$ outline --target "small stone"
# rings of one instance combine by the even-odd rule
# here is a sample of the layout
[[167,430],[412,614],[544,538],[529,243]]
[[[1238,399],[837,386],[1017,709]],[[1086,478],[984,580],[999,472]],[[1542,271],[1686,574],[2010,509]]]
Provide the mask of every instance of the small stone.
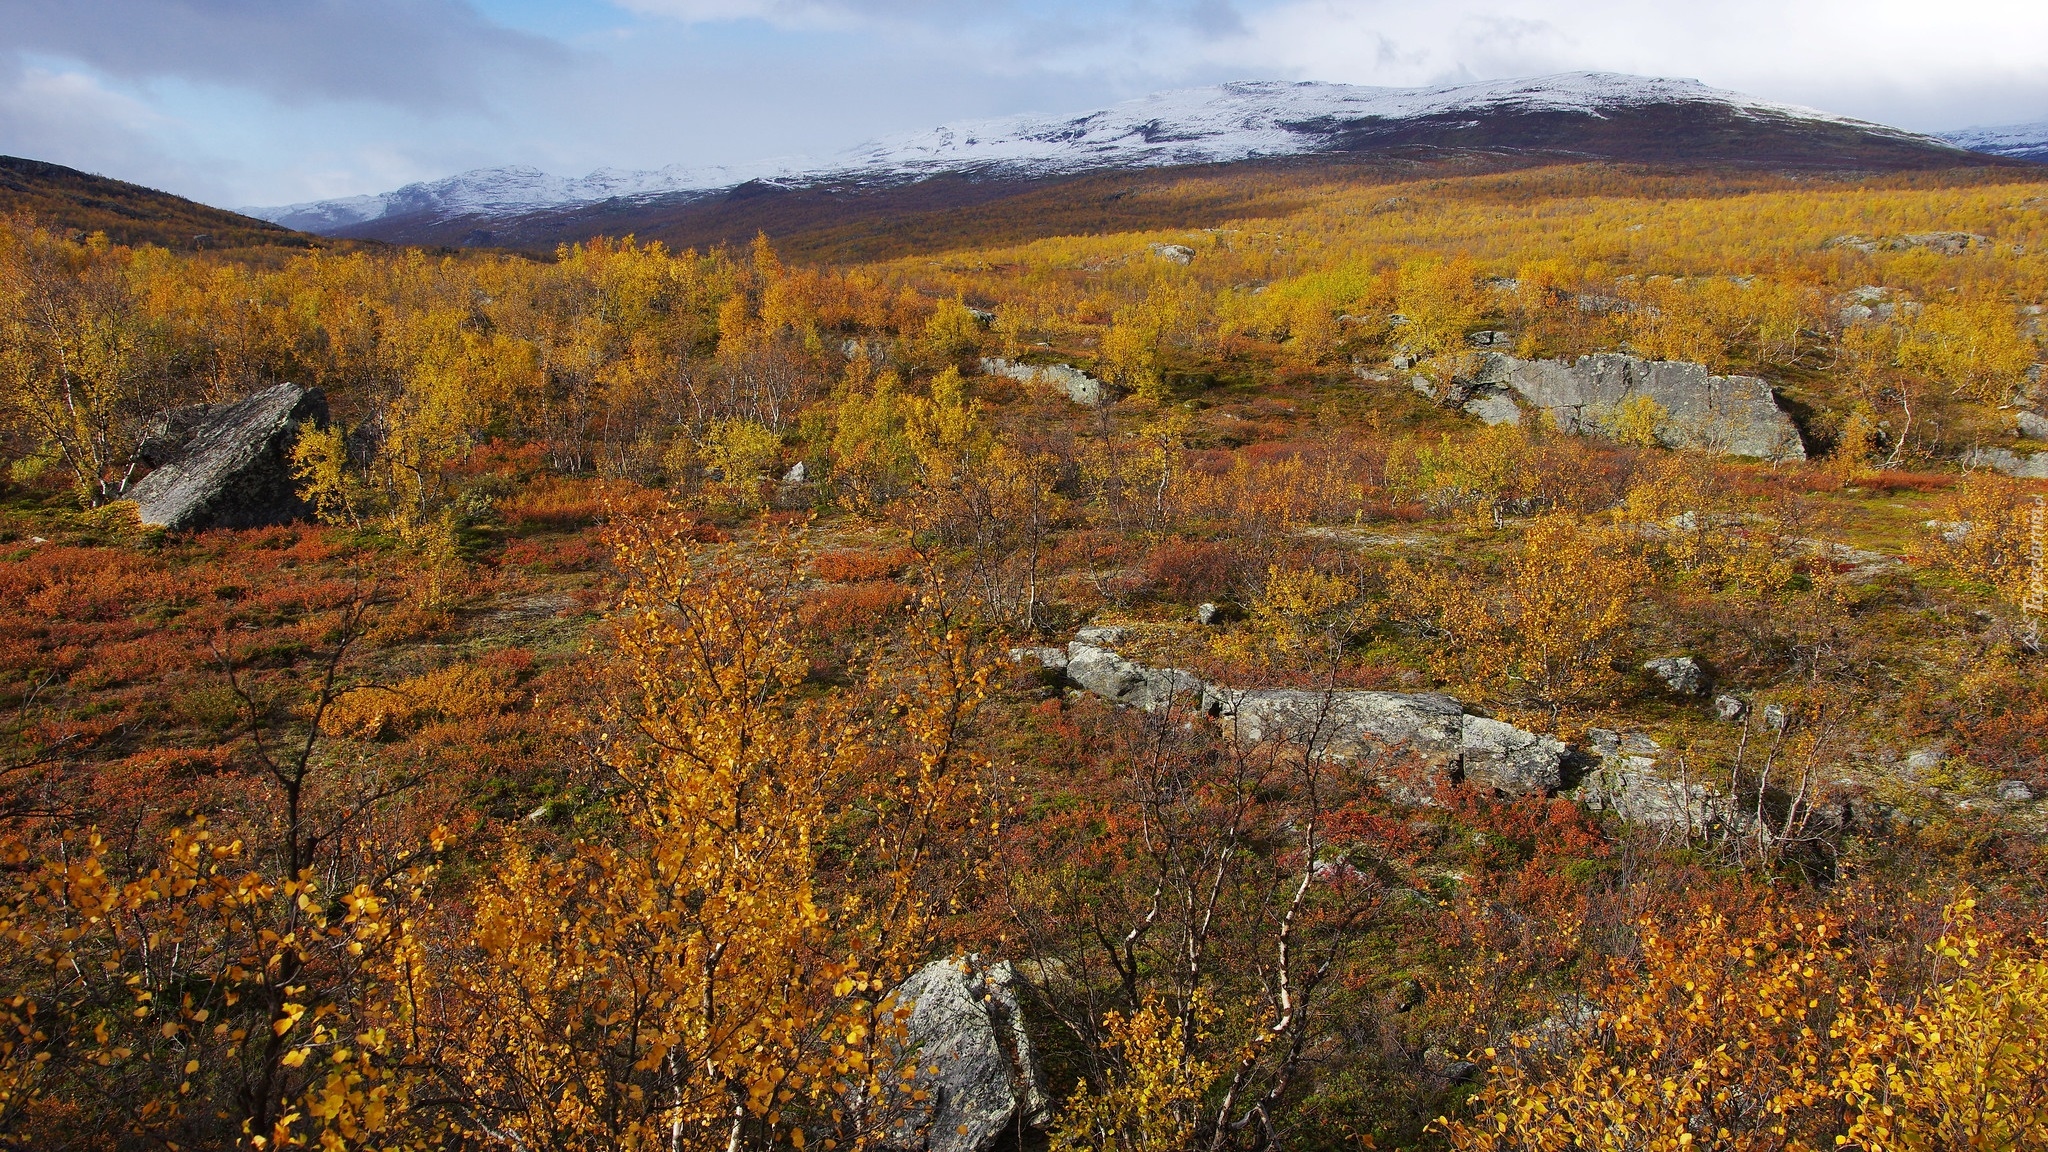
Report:
[[1947,749],[1945,745],[1936,745],[1929,747],[1915,750],[1907,756],[1905,764],[1908,769],[1917,772],[1925,771],[1938,767],[1946,757]]
[[1763,713],[1765,725],[1773,731],[1783,731],[1787,724],[1788,716],[1786,711],[1781,705],[1770,704],[1765,706]]
[[1095,625],[1079,629],[1075,635],[1075,640],[1084,644],[1100,647],[1111,646],[1122,642],[1128,637],[1128,629],[1117,626]]
[[1148,246],[1151,253],[1161,259],[1177,264],[1185,265],[1190,263],[1195,255],[1195,250],[1185,245],[1166,243],[1153,243]]
[[1995,792],[1999,800],[2010,803],[2024,803],[2033,801],[2036,797],[2034,791],[2026,782],[2018,780],[2004,780],[1996,786]]
[[1470,334],[1467,341],[1471,346],[1479,348],[1489,348],[1506,346],[1512,343],[1512,338],[1510,333],[1500,330],[1486,330]]
[[808,478],[807,466],[805,461],[799,461],[786,472],[782,479],[783,483],[793,484],[806,482]]
[[1726,693],[1715,696],[1713,704],[1717,717],[1725,722],[1739,720],[1747,710],[1747,705],[1740,699]]
[[1643,670],[1663,682],[1667,689],[1679,695],[1694,696],[1700,695],[1705,690],[1705,672],[1692,656],[1668,656],[1653,659],[1642,665]]
[[2021,411],[2017,415],[2016,421],[2018,430],[2021,435],[2033,440],[2048,441],[2048,418],[2032,411]]
[[1202,604],[1197,608],[1196,617],[1198,623],[1207,626],[1214,626],[1223,622],[1223,614],[1218,605],[1212,602]]

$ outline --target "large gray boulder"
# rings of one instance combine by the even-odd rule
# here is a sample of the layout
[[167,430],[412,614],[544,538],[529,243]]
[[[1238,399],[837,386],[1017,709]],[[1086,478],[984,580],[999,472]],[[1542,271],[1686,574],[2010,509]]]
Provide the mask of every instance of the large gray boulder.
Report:
[[996,358],[984,358],[980,363],[982,373],[1000,376],[1026,383],[1042,382],[1058,390],[1074,403],[1095,407],[1115,399],[1115,392],[1110,386],[1070,365],[1061,364],[1037,366]]
[[1698,696],[1706,692],[1707,680],[1705,671],[1692,656],[1684,655],[1674,655],[1652,659],[1642,665],[1643,670],[1660,680],[1670,692],[1684,696]]
[[[894,1093],[888,1102],[882,1142],[886,1147],[934,1152],[984,1152],[1013,1125],[1043,1127],[1050,1112],[1016,993],[1016,980],[1008,961],[986,963],[977,955],[932,961],[905,980],[891,995],[895,1007],[909,1010],[902,1041],[905,1056],[915,1053],[916,1069],[909,1092]],[[926,1099],[915,1100],[912,1091],[924,1091]]]
[[1806,458],[1802,442],[1792,419],[1778,407],[1769,384],[1756,377],[1711,375],[1704,365],[1689,362],[1649,361],[1621,353],[1594,353],[1574,360],[1524,360],[1499,353],[1485,353],[1470,378],[1462,382],[1467,394],[1462,407],[1487,423],[1519,423],[1522,405],[1549,414],[1559,429],[1573,433],[1611,435],[1614,414],[1626,403],[1640,396],[1655,402],[1665,413],[1654,431],[1666,446],[1698,448],[1730,455],[1777,460]]
[[306,513],[290,472],[290,450],[302,423],[325,424],[328,413],[323,393],[288,383],[275,385],[237,401],[179,409],[162,415],[136,455],[153,469],[127,493],[138,506],[141,523],[175,530],[252,527],[290,521]]

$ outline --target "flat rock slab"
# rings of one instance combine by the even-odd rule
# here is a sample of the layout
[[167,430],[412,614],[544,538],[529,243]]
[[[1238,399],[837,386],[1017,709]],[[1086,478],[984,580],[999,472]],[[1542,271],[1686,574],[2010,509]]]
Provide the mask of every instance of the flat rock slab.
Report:
[[177,410],[160,417],[158,430],[144,447],[153,469],[127,493],[138,506],[141,523],[174,530],[254,527],[291,521],[306,514],[290,472],[290,451],[300,426],[307,421],[324,425],[329,411],[320,390],[281,383],[237,401]]
[[1105,647],[1076,641],[1067,648],[1066,676],[1073,684],[1113,703],[1152,712],[1176,707],[1226,719],[1245,740],[1286,739],[1332,759],[1359,760],[1381,747],[1412,752],[1427,765],[1460,779],[1510,795],[1549,794],[1560,789],[1566,748],[1560,741],[1490,718],[1469,714],[1458,700],[1442,693],[1405,693],[1362,690],[1230,689],[1208,683],[1184,670],[1148,668]]

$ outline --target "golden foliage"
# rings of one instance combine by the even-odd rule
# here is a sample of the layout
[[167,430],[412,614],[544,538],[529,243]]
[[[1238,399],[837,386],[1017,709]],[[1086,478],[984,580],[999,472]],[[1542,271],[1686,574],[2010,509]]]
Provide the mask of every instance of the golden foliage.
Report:
[[[922,944],[932,903],[943,899],[930,874],[938,838],[960,835],[963,799],[970,794],[956,735],[987,674],[968,665],[958,632],[927,633],[880,718],[856,710],[857,696],[805,697],[809,658],[795,640],[794,553],[784,546],[752,557],[729,551],[706,565],[675,526],[631,526],[617,534],[618,563],[631,575],[612,629],[618,678],[593,737],[620,827],[558,853],[515,849],[474,896],[474,955],[456,970],[407,972],[407,1002],[439,1002],[449,1014],[441,1065],[472,1103],[458,1124],[480,1138],[538,1148],[727,1148],[738,1139],[803,1146],[805,1126],[843,1147],[860,1147],[865,1119],[849,1101],[875,1098],[896,1073],[883,1054],[895,1018],[880,995]],[[830,897],[819,887],[820,855],[847,805],[867,816],[861,836],[840,843],[841,866],[864,878],[856,890]]]
[[1618,681],[1612,666],[1625,642],[1631,604],[1649,576],[1641,560],[1619,535],[1566,513],[1552,513],[1531,521],[1496,577],[1489,579],[1436,566],[1399,561],[1389,569],[1389,591],[1397,613],[1421,625],[1436,641],[1433,658],[1439,676],[1543,707],[1555,717],[1567,709],[1594,705]]
[[1151,997],[1132,1015],[1111,1012],[1104,1018],[1105,1048],[1116,1062],[1100,1094],[1082,1080],[1068,1100],[1050,1140],[1051,1152],[1180,1152],[1188,1146],[1205,1093],[1218,1076],[1220,1068],[1193,1055],[1208,1041],[1207,1030],[1221,1016],[1198,991],[1185,1011],[1175,1011]]

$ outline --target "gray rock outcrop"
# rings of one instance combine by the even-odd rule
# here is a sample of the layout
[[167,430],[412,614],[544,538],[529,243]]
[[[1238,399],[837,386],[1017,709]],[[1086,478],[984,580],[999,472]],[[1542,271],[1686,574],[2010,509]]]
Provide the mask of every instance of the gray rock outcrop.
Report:
[[1660,764],[1661,747],[1646,735],[1595,728],[1588,731],[1592,754],[1598,758],[1598,765],[1587,772],[1575,790],[1575,797],[1593,811],[1610,812],[1628,822],[1689,835],[1707,833],[1721,822],[1727,808],[1707,786],[1669,775]]
[[1822,249],[1848,248],[1867,253],[1886,251],[1928,250],[1944,255],[1955,255],[1991,245],[1991,240],[1983,235],[1959,231],[1937,231],[1925,233],[1908,234],[1885,238],[1875,238],[1852,234],[1836,236],[1823,243]]
[[1560,788],[1563,743],[1490,718],[1468,714],[1458,700],[1445,694],[1346,690],[1321,691],[1278,689],[1229,692],[1211,689],[1211,696],[1242,738],[1255,741],[1282,737],[1316,747],[1335,759],[1357,760],[1375,746],[1414,752],[1427,766],[1448,771],[1453,778],[1512,795],[1547,794]]
[[1067,647],[1066,676],[1071,683],[1117,705],[1153,711],[1174,707],[1222,718],[1244,740],[1289,739],[1338,760],[1360,760],[1379,747],[1412,753],[1429,769],[1445,771],[1454,779],[1512,795],[1549,794],[1559,790],[1566,748],[1560,741],[1490,718],[1469,714],[1458,700],[1440,693],[1406,693],[1344,689],[1325,691],[1289,689],[1232,690],[1207,683],[1183,669],[1152,669],[1099,645],[1076,640]]
[[1184,245],[1169,243],[1153,243],[1147,246],[1151,254],[1161,259],[1174,263],[1184,265],[1191,263],[1195,255],[1194,249]]
[[1976,448],[1965,454],[1961,461],[1966,468],[1981,468],[2024,479],[2048,479],[2048,451],[2023,455],[2006,448]]
[[1116,704],[1151,711],[1177,705],[1192,710],[1209,711],[1209,686],[1190,673],[1175,669],[1152,669],[1131,661],[1106,648],[1076,641],[1069,645],[1065,670],[1068,679],[1078,686]]
[[1523,360],[1500,353],[1485,353],[1469,379],[1461,380],[1464,410],[1489,423],[1519,423],[1522,404],[1549,415],[1561,431],[1611,436],[1611,422],[1622,405],[1645,396],[1663,411],[1654,433],[1666,446],[1697,448],[1732,455],[1777,460],[1806,458],[1796,425],[1777,404],[1769,385],[1756,377],[1711,375],[1703,364],[1672,361],[1648,361],[1621,353],[1597,353],[1575,360]]
[[1093,406],[1104,404],[1115,398],[1114,390],[1099,380],[1069,365],[1061,364],[1038,366],[997,358],[984,358],[980,363],[982,372],[1027,383],[1041,382],[1055,388],[1074,403]]
[[138,460],[153,469],[129,490],[144,524],[176,530],[259,526],[290,521],[306,512],[290,473],[290,450],[302,423],[325,424],[328,406],[321,391],[282,383],[237,401],[180,409],[162,415],[138,452]]
[[2035,412],[2022,410],[2016,414],[2016,427],[2019,434],[2028,438],[2041,441],[2048,441],[2048,417]]
[[931,1152],[984,1152],[1015,1124],[1042,1128],[1050,1111],[1016,993],[1016,980],[1009,962],[984,963],[978,955],[935,960],[911,975],[890,995],[896,1008],[909,1010],[902,1042],[917,1064],[910,1088],[926,1093],[925,1100],[914,1100],[911,1090],[893,1093],[886,1105],[882,1143],[885,1147]]

